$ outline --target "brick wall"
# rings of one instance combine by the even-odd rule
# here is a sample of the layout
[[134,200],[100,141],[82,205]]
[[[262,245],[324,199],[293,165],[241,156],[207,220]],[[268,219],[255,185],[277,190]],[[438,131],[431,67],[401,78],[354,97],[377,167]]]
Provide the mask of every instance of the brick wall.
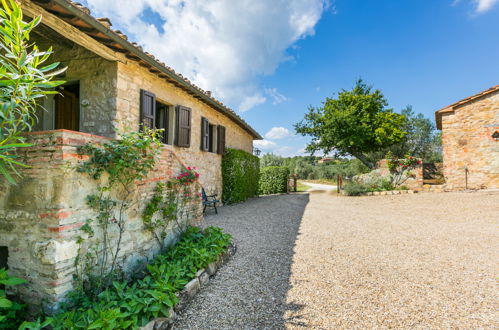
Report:
[[445,189],[452,190],[461,190],[466,188],[466,175],[467,177],[467,189],[499,188],[499,142],[492,138],[492,134],[499,129],[499,92],[495,92],[460,106],[452,112],[442,113],[442,131],[444,174],[446,182]]
[[[34,310],[38,309],[43,302],[49,311],[57,306],[57,304],[73,286],[74,263],[77,252],[76,238],[83,233],[78,229],[90,218],[95,217],[94,213],[86,204],[85,197],[96,192],[97,182],[83,173],[77,173],[75,167],[81,159],[76,150],[77,146],[90,142],[105,142],[106,138],[64,130],[54,131],[29,133],[29,140],[34,146],[22,150],[24,161],[31,167],[23,170],[23,177],[17,186],[12,186],[0,181],[3,188],[0,193],[0,246],[7,246],[9,250],[8,264],[11,273],[28,280],[28,284],[19,287],[21,295]],[[165,181],[179,173],[182,166],[190,166],[182,162],[170,148],[164,147],[161,154],[161,158],[156,167],[144,181],[138,183],[132,199],[135,202],[127,214],[126,229],[119,258],[128,272],[139,261],[151,258],[159,249],[157,242],[150,233],[144,230],[141,216],[143,209],[152,196],[155,187],[158,181]],[[201,205],[197,203],[191,206],[196,209],[196,219],[201,219]],[[171,233],[168,240],[174,239]],[[116,230],[111,236],[116,235]]]

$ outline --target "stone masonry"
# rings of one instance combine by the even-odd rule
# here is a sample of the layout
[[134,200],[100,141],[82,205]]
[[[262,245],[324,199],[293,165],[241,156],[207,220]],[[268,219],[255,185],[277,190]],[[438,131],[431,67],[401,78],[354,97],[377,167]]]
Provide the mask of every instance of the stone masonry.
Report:
[[[85,200],[87,195],[96,193],[97,182],[83,173],[78,173],[75,168],[82,159],[75,148],[88,142],[97,143],[105,142],[106,138],[65,130],[29,133],[29,140],[34,146],[23,149],[24,161],[31,167],[23,171],[23,177],[17,186],[9,186],[0,192],[0,246],[7,246],[9,250],[9,272],[25,279],[30,283],[18,287],[22,297],[29,298],[29,303],[34,310],[42,304],[49,312],[73,287],[73,276],[75,272],[75,258],[77,254],[77,237],[83,234],[79,229],[87,220],[95,217],[95,212],[88,207]],[[144,230],[141,215],[145,206],[152,196],[154,188],[159,181],[165,182],[180,172],[182,167],[188,166],[179,159],[171,149],[163,147],[161,158],[156,167],[144,181],[137,183],[133,198],[135,203],[127,214],[126,229],[118,262],[123,263],[125,271],[132,271],[137,262],[149,260],[159,250],[159,246],[150,232]],[[201,217],[201,204],[191,206],[195,208],[195,220]],[[168,240],[175,239],[171,235]],[[117,230],[110,235],[116,235]]]
[[457,104],[443,109],[437,112],[437,123],[441,123],[440,127],[442,131],[445,186],[445,190],[453,190],[495,188],[499,188],[499,139],[494,138],[493,134],[499,131],[499,87],[496,90],[476,97],[472,97]]

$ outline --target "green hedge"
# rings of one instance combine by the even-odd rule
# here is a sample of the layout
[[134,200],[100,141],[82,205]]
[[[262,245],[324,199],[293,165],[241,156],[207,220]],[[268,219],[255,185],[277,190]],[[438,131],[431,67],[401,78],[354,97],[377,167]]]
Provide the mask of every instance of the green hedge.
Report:
[[287,184],[289,176],[289,171],[288,167],[272,166],[262,168],[260,172],[259,189],[259,194],[268,194],[283,193],[287,192]]
[[226,149],[222,159],[222,169],[223,191],[222,200],[224,204],[230,204],[243,201],[258,194],[259,164],[259,158],[251,154],[241,150],[233,149]]

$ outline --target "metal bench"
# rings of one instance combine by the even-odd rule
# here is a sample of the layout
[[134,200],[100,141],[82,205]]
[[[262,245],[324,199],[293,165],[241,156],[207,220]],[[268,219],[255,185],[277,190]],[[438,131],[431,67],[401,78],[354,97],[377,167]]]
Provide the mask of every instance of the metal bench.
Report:
[[210,195],[208,196],[205,191],[203,187],[202,190],[202,197],[203,209],[203,213],[205,213],[207,207],[213,207],[215,210],[216,214],[218,214],[216,204],[220,202],[216,197],[217,197],[217,194]]

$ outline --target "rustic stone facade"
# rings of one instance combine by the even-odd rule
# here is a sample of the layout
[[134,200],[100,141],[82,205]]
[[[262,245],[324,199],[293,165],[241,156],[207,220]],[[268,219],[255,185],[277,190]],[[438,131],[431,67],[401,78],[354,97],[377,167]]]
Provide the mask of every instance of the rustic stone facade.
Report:
[[499,88],[496,90],[489,92],[484,95],[478,95],[438,111],[437,116],[437,122],[442,131],[443,153],[445,184],[445,190],[481,189],[488,188],[499,188],[499,139],[494,139],[493,134],[499,131]]
[[[86,196],[96,193],[98,182],[89,178],[87,174],[76,172],[76,166],[82,159],[77,153],[77,147],[86,143],[104,143],[106,138],[65,130],[30,133],[29,140],[34,146],[22,150],[24,161],[31,167],[23,171],[23,177],[17,186],[5,185],[0,194],[0,246],[6,246],[9,250],[9,269],[11,273],[28,280],[29,284],[18,287],[22,297],[29,297],[29,304],[35,309],[43,302],[50,312],[72,287],[78,246],[76,242],[78,236],[83,235],[79,228],[89,219],[95,218],[96,214],[86,203]],[[157,182],[168,180],[186,166],[169,148],[164,147],[158,164],[145,180],[137,184],[133,198],[134,204],[127,214],[126,229],[118,261],[123,264],[125,271],[130,270],[139,262],[150,259],[159,249],[159,245],[150,232],[145,231],[142,220],[142,212],[152,195]],[[192,204],[194,222],[201,218],[201,204]],[[111,232],[111,237],[117,234],[117,229]],[[171,234],[168,240],[175,239]]]
[[[117,92],[116,88],[117,76],[117,63],[99,57],[90,51],[64,38],[50,39],[35,35],[33,41],[42,49],[47,49],[52,46],[54,54],[49,58],[55,62],[61,62],[60,67],[66,67],[67,69],[62,79],[70,83],[79,83],[79,131],[106,137],[115,137],[117,103]],[[38,113],[39,120],[34,130],[54,130],[54,112],[53,95],[45,100],[44,109],[40,109]]]
[[[54,47],[53,61],[59,61],[68,68],[62,79],[72,83],[79,82],[79,132],[64,130],[54,130],[55,102],[49,96],[42,105],[46,108],[38,112],[39,121],[34,132],[27,135],[33,146],[19,151],[23,161],[31,167],[21,169],[22,177],[15,187],[0,179],[0,245],[8,248],[9,273],[26,279],[29,283],[18,287],[22,298],[34,311],[42,306],[51,312],[72,288],[78,246],[76,242],[82,225],[96,214],[86,205],[86,196],[95,193],[98,183],[74,168],[81,159],[77,152],[77,147],[86,143],[103,143],[125,129],[138,130],[140,117],[140,89],[156,94],[157,100],[173,109],[177,104],[191,108],[191,144],[187,149],[172,145],[174,125],[170,125],[168,144],[163,144],[160,159],[156,167],[143,182],[138,182],[134,197],[134,205],[127,215],[127,226],[119,257],[125,271],[130,272],[136,263],[152,257],[160,249],[152,234],[144,230],[141,215],[158,181],[166,181],[188,166],[195,166],[200,175],[199,182],[209,194],[222,193],[221,154],[201,150],[201,117],[207,118],[211,124],[225,126],[225,146],[252,152],[252,141],[260,135],[220,103],[211,98],[202,100],[206,95],[194,97],[199,91],[195,86],[191,89],[160,77],[158,72],[145,67],[121,52],[116,52],[74,27],[55,16],[28,0],[21,0],[27,11],[44,15],[44,20],[51,29],[39,27],[32,39],[43,49]],[[198,220],[201,216],[199,201],[191,206]],[[168,241],[174,240],[175,236],[171,227]]]
[[224,115],[211,108],[173,85],[168,83],[134,63],[118,63],[117,98],[118,109],[116,121],[119,125],[119,129],[130,127],[137,129],[140,121],[140,90],[144,89],[155,94],[158,101],[168,105],[172,111],[175,105],[187,106],[192,109],[191,128],[191,143],[189,148],[174,147],[172,134],[169,134],[169,143],[166,147],[172,150],[187,163],[196,166],[199,171],[201,183],[210,194],[215,193],[221,196],[222,190],[221,165],[221,155],[214,152],[201,151],[200,147],[201,139],[201,118],[206,117],[211,124],[226,126],[226,147],[243,150],[252,154],[253,137],[238,125]]

